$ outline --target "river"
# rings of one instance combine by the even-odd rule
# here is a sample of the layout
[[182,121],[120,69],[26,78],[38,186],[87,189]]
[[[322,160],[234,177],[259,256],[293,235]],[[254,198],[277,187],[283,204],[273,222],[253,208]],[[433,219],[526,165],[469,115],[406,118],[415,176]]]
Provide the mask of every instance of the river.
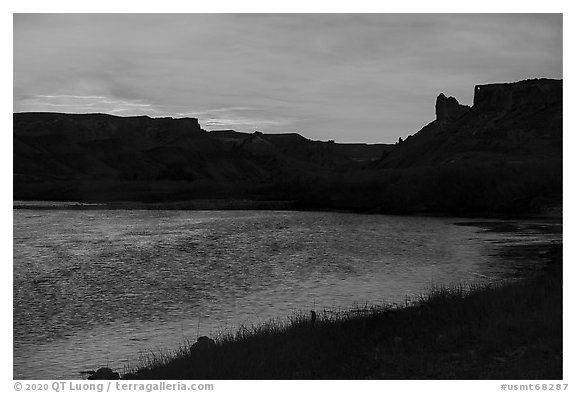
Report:
[[299,312],[328,309],[335,310],[370,304],[399,303],[434,286],[502,279],[515,275],[538,260],[508,261],[498,256],[496,250],[503,245],[536,242],[561,242],[560,234],[538,232],[495,232],[468,225],[454,225],[465,220],[445,218],[409,217],[321,212],[257,211],[175,211],[72,209],[15,209],[13,213],[14,379],[78,379],[83,371],[105,366],[121,371],[138,365],[139,359],[149,353],[165,353],[200,335],[216,336],[222,332]]

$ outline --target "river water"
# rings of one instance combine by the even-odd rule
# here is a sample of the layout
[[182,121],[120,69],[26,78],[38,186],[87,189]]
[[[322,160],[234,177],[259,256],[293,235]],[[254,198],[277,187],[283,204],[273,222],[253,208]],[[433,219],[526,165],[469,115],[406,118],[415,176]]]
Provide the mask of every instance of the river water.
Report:
[[472,226],[455,225],[457,219],[352,214],[325,212],[241,211],[61,210],[15,209],[13,215],[14,379],[81,379],[81,372],[107,366],[119,371],[138,365],[141,356],[173,350],[188,340],[194,341],[198,335],[215,336],[224,331],[314,309],[346,309],[357,305],[405,302],[406,297],[422,293],[434,285],[446,285],[498,279],[512,275],[537,261],[508,261],[496,256],[495,248],[507,244],[561,241],[559,235],[539,233],[495,233]]

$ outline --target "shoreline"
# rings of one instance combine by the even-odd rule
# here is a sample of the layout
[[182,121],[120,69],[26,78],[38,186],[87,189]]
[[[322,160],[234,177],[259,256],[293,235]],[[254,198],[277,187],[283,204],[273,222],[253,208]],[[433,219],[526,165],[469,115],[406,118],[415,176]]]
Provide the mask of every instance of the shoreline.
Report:
[[[518,215],[488,214],[450,215],[442,212],[426,211],[419,211],[398,213],[382,211],[366,210],[303,207],[298,205],[296,201],[285,201],[238,199],[200,199],[194,200],[167,202],[108,201],[97,202],[93,201],[88,202],[68,201],[31,201],[13,200],[13,210],[135,210],[170,211],[174,210],[189,211],[282,211],[309,212],[327,212],[357,214],[403,216],[452,218],[459,219],[485,219],[508,220],[543,220],[562,224],[563,216],[561,206],[556,206],[545,209],[537,213]],[[477,223],[469,223],[473,226]]]
[[405,306],[387,306],[350,310],[336,316],[316,309],[314,316],[305,311],[282,322],[272,321],[216,338],[214,345],[207,348],[184,346],[170,355],[154,356],[136,368],[125,372],[121,379],[563,379],[562,361],[562,244],[547,244],[539,248],[516,246],[501,249],[502,255],[510,257],[510,251],[518,258],[537,255],[545,260],[539,271],[528,271],[525,276],[479,286],[435,288]]
[[352,310],[336,318],[318,312],[315,318],[302,313],[283,324],[271,322],[216,339],[215,344],[209,348],[183,347],[173,355],[155,356],[135,370],[124,374],[121,379],[562,379],[562,284],[561,263],[557,258],[549,270],[521,279],[466,290],[462,287],[440,288],[420,297],[420,301],[412,305],[395,309]]

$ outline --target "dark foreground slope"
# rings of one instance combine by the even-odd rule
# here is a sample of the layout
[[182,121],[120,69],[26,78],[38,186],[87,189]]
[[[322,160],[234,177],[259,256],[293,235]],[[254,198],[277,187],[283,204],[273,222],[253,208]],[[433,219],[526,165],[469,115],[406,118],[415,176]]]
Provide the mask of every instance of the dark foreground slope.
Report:
[[549,270],[519,281],[477,288],[468,293],[462,288],[438,289],[425,296],[416,304],[407,308],[359,310],[338,315],[320,314],[314,324],[307,315],[292,318],[288,324],[270,323],[249,329],[241,329],[234,335],[221,337],[212,348],[183,348],[176,356],[150,357],[148,364],[124,378],[154,379],[425,379],[562,379],[562,277],[561,246],[548,251],[552,261]]
[[[14,200],[71,200],[89,202],[125,201],[165,203],[179,201],[190,202],[177,205],[194,207],[197,200],[258,201],[257,206],[272,206],[263,201],[282,201],[285,207],[308,209],[336,209],[391,213],[439,213],[457,215],[523,215],[562,205],[562,80],[537,79],[511,83],[476,86],[473,107],[460,105],[455,98],[439,95],[436,104],[436,119],[414,135],[395,145],[341,144],[309,140],[297,134],[250,134],[227,131],[206,132],[200,128],[196,119],[182,119],[138,117],[123,118],[107,115],[73,115],[46,113],[14,113]],[[227,203],[231,206],[250,207],[245,203]]]

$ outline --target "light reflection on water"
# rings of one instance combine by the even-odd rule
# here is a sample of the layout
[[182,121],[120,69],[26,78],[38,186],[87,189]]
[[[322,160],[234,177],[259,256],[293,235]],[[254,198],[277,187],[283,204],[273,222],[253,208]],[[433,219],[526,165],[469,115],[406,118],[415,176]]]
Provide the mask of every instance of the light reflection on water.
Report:
[[21,379],[79,378],[81,371],[106,365],[122,370],[123,366],[137,364],[139,352],[175,349],[187,339],[194,340],[198,334],[213,336],[225,329],[233,330],[241,324],[251,324],[303,310],[330,308],[347,308],[357,304],[403,301],[406,296],[421,293],[432,285],[476,281],[485,277],[498,278],[514,272],[520,267],[493,257],[494,242],[531,241],[514,234],[479,233],[478,228],[452,225],[451,219],[305,212],[222,211],[14,210],[14,377]]

